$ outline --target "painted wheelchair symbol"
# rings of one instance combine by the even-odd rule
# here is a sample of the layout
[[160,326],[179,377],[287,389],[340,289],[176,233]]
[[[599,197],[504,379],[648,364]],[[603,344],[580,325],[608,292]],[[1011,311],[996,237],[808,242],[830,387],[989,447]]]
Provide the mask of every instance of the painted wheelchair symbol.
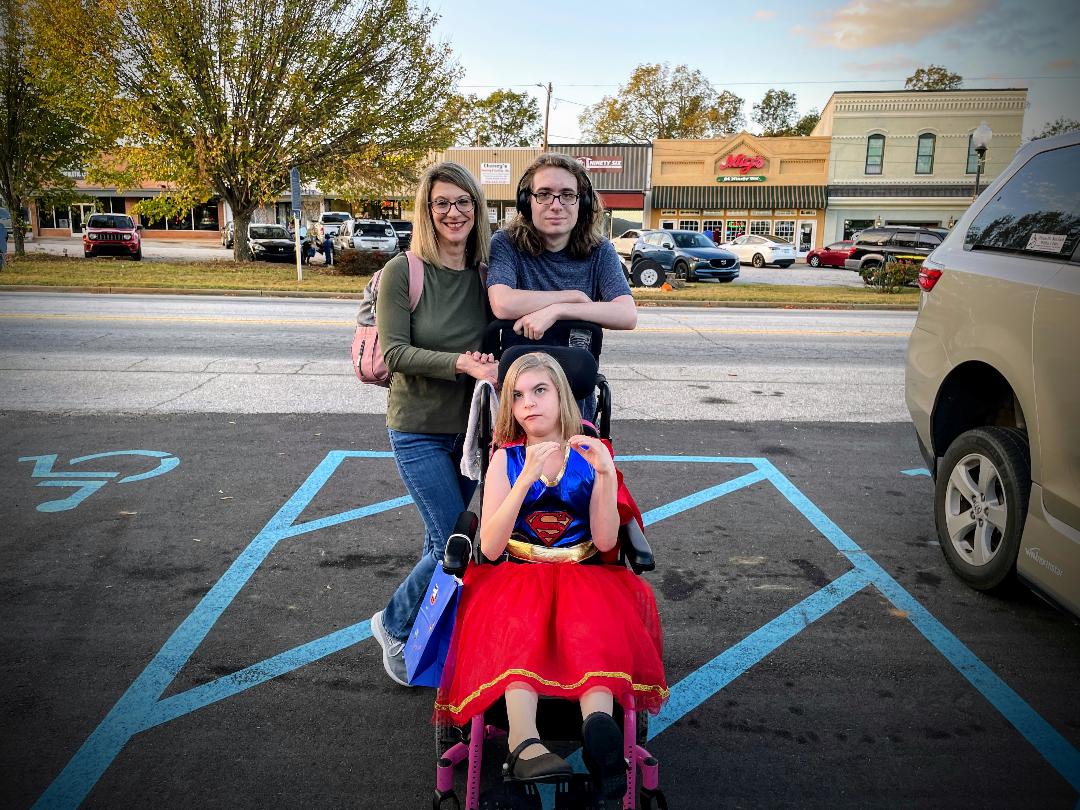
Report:
[[[38,512],[56,512],[74,509],[91,495],[119,476],[119,472],[77,471],[60,472],[52,470],[58,455],[50,454],[18,458],[20,462],[34,461],[31,477],[49,479],[37,483],[38,487],[58,487],[75,488],[75,492],[65,498],[40,503],[36,508]],[[156,467],[148,471],[119,478],[115,483],[124,484],[149,479],[169,472],[180,464],[180,459],[170,453],[150,450],[121,450],[94,454],[71,459],[68,464],[73,465],[104,458],[118,456],[143,456],[159,460]]]

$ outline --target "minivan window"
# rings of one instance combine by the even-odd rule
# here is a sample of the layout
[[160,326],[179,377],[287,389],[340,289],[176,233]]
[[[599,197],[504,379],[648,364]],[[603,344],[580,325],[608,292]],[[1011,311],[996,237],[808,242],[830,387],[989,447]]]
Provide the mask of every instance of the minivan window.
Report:
[[1080,146],[1070,146],[1049,151],[1035,156],[1018,171],[972,221],[965,235],[965,249],[982,249],[1012,251],[1060,257],[1070,256],[1080,240]]
[[936,248],[941,242],[941,238],[937,235],[933,233],[923,231],[918,233],[918,246],[924,248]]

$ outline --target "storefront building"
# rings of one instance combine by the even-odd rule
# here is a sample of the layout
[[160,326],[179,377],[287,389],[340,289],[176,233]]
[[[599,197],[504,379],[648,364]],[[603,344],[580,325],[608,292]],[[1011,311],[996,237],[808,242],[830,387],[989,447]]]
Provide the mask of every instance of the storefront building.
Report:
[[608,224],[617,219],[628,223],[628,227],[641,227],[644,222],[646,195],[649,188],[650,166],[652,144],[560,144],[550,146],[548,151],[562,153],[573,157],[582,163],[609,216]]
[[516,147],[498,148],[476,147],[449,148],[432,156],[432,164],[444,161],[455,162],[468,169],[481,184],[487,201],[487,220],[494,230],[500,227],[516,214],[516,189],[518,180],[525,170],[542,151],[536,147]]
[[820,245],[827,201],[827,164],[830,142],[828,137],[760,137],[744,132],[725,139],[697,140],[657,140],[653,143],[651,208],[645,227],[702,231],[721,229],[725,242],[744,234],[771,234],[793,242],[801,255]]
[[973,200],[978,155],[972,145],[972,132],[985,120],[993,133],[980,178],[981,190],[1006,168],[1020,144],[1027,93],[1025,89],[977,89],[944,91],[857,91],[833,93],[812,135],[830,139],[827,215],[825,225],[825,244],[850,237],[856,231],[876,225],[903,224],[951,228]]

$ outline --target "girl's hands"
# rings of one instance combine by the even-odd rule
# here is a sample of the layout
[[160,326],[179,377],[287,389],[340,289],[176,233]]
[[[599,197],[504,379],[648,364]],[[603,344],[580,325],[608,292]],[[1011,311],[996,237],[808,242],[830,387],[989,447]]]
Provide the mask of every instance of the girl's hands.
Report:
[[561,443],[550,441],[527,446],[524,465],[518,480],[523,480],[529,487],[538,480],[543,471],[546,460],[554,453],[559,453],[562,449]]
[[479,352],[467,352],[460,354],[456,363],[456,370],[460,373],[464,373],[478,380],[485,380],[497,386],[498,364],[493,355]]
[[590,465],[598,475],[605,475],[614,474],[615,470],[613,459],[607,448],[599,439],[579,434],[571,437],[568,442]]

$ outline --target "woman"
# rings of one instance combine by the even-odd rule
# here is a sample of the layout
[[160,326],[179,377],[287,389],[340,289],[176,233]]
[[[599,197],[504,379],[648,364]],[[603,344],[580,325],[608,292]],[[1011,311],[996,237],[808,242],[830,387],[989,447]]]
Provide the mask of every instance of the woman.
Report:
[[460,512],[469,505],[476,483],[458,472],[474,380],[496,382],[498,365],[491,356],[478,353],[489,316],[479,266],[488,262],[490,242],[489,228],[476,226],[477,212],[487,212],[486,201],[480,186],[465,167],[447,162],[435,165],[423,175],[417,193],[411,250],[424,262],[424,291],[415,310],[410,313],[408,260],[403,253],[388,262],[380,280],[376,324],[386,364],[392,374],[387,411],[387,424],[391,447],[402,479],[426,526],[422,558],[399,586],[386,607],[371,618],[372,633],[382,648],[384,668],[395,682],[408,686],[403,649],[436,565],[441,563],[446,541]]

